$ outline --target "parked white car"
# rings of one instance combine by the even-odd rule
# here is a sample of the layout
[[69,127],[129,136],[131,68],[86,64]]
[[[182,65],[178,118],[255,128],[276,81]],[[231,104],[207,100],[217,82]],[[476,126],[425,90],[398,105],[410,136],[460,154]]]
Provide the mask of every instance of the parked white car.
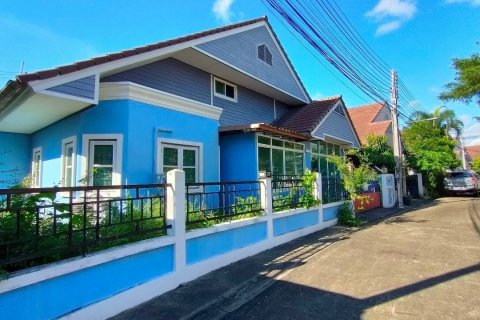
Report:
[[480,189],[480,178],[475,172],[471,171],[456,171],[448,173],[444,181],[445,188],[448,193],[453,195],[471,193],[478,197]]

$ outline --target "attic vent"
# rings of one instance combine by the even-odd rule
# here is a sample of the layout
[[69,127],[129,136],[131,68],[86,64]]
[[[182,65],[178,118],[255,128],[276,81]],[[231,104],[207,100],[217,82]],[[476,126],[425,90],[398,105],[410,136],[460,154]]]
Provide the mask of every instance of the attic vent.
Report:
[[338,106],[334,111],[343,116],[346,116],[344,111],[342,107],[340,106]]
[[257,46],[257,55],[259,59],[265,62],[270,65],[272,65],[272,55],[271,53],[265,44],[264,44]]

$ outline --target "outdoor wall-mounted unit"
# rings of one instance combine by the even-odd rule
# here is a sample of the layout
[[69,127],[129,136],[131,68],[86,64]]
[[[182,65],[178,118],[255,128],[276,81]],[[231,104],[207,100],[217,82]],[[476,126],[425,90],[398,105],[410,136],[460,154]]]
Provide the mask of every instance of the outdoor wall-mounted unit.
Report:
[[382,174],[380,175],[381,179],[381,186],[382,200],[382,204],[384,208],[390,208],[394,207],[397,199],[396,198],[395,183],[395,179],[393,174]]

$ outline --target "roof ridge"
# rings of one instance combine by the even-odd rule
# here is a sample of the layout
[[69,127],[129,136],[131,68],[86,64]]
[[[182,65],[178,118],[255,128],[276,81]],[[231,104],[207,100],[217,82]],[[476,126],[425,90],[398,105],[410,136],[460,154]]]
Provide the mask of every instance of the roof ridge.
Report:
[[374,102],[357,106],[352,107],[348,108],[350,110],[362,108],[367,107],[378,105],[382,105],[382,106],[386,104],[388,102],[384,101],[378,101]]
[[334,95],[336,96],[331,96],[318,99],[312,100],[311,104],[312,103],[317,102],[327,101],[336,100],[342,98],[342,95]]
[[210,35],[239,28],[259,22],[264,21],[268,24],[268,19],[265,15],[260,17],[248,20],[197,32],[190,34],[157,42],[112,53],[109,53],[88,59],[57,67],[35,71],[30,73],[21,74],[16,76],[17,81],[21,83],[37,80],[40,80],[70,73],[98,65],[144,53],[152,51],[172,45],[204,37]]

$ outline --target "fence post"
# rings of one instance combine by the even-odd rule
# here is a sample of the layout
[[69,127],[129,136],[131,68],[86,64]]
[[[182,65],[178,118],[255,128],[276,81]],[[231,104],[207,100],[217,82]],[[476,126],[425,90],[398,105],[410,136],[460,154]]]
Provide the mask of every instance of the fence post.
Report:
[[175,271],[177,272],[185,268],[186,262],[186,241],[185,237],[186,229],[186,209],[185,207],[186,201],[185,172],[181,170],[175,169],[167,172],[166,181],[170,186],[167,187],[166,207],[167,215],[167,223],[172,226],[168,231],[168,235],[171,235],[175,237]]
[[269,239],[273,238],[273,206],[272,183],[272,177],[267,177],[265,172],[261,172],[259,181],[260,183],[260,196],[261,206],[264,211],[268,219],[267,222],[267,238]]
[[322,189],[322,177],[320,173],[316,172],[315,175],[316,177],[314,183],[314,195],[315,199],[320,201],[319,210],[319,223],[321,224],[323,221],[323,216]]

